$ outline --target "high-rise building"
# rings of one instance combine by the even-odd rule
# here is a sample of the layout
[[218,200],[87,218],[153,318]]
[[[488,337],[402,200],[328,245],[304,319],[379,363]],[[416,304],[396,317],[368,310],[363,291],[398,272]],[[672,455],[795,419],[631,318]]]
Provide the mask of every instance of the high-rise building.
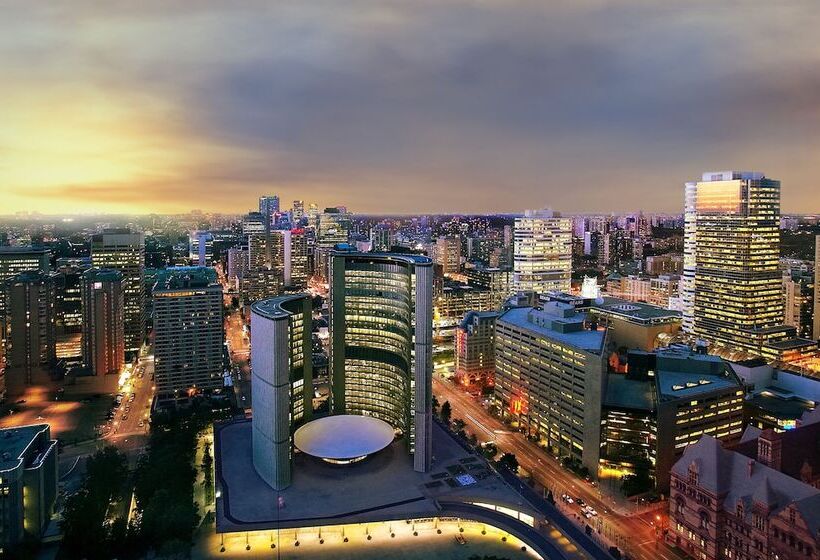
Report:
[[277,230],[248,234],[248,266],[242,280],[242,291],[246,300],[250,303],[282,294],[284,283],[284,271],[282,254],[284,243]]
[[814,277],[814,294],[813,317],[813,331],[812,338],[815,340],[820,340],[820,234],[815,239],[815,254]]
[[291,215],[291,219],[294,227],[301,225],[300,223],[305,216],[304,200],[294,200]]
[[382,224],[372,227],[370,233],[370,240],[372,243],[372,250],[376,252],[385,252],[390,250],[394,243],[395,239],[393,234],[389,226]]
[[82,353],[84,366],[96,375],[119,374],[124,364],[125,351],[124,336],[124,300],[122,278],[122,273],[115,270],[91,269],[84,272],[82,278],[82,314],[83,320]]
[[58,449],[57,440],[51,438],[49,424],[34,424],[0,430],[0,492],[0,550],[9,557],[25,557],[16,547],[28,537],[39,540],[51,520],[57,496],[58,486]]
[[309,259],[307,237],[306,231],[301,228],[287,230],[277,230],[271,233],[279,238],[275,246],[280,247],[276,258],[282,260],[275,266],[282,271],[284,287],[302,289],[306,287],[309,276]]
[[446,275],[459,273],[461,268],[461,241],[459,237],[455,236],[448,236],[446,237],[440,237],[436,240],[435,255],[435,262],[441,265],[443,273]]
[[279,197],[276,195],[267,195],[259,198],[259,212],[264,218],[266,227],[270,228],[275,222],[276,218],[280,211],[280,206]]
[[293,435],[297,428],[312,419],[313,378],[311,354],[312,350],[311,327],[311,297],[307,294],[297,294],[258,301],[251,306],[251,349],[253,409],[254,413],[252,445],[254,466],[260,476],[274,489],[281,490],[290,485],[293,450]]
[[337,244],[348,244],[351,228],[351,214],[339,208],[327,208],[318,217],[318,223],[316,235],[315,256],[315,266],[314,273],[323,277],[327,277],[330,257],[330,253]]
[[[30,271],[35,271],[46,273],[50,270],[50,253],[47,249],[31,247],[16,247],[0,246],[0,287],[8,279],[20,273]],[[2,331],[2,325],[5,318],[5,302],[0,297],[0,331]]]
[[779,259],[780,183],[757,172],[727,171],[703,174],[702,180],[685,184],[684,274],[681,285],[684,308],[683,330],[708,341],[773,359],[784,359],[786,354],[794,353],[796,329],[784,325],[784,299]]
[[495,322],[500,313],[493,311],[469,311],[457,328],[455,338],[455,374],[458,381],[465,385],[478,385],[482,388],[492,386],[495,372]]
[[81,279],[83,271],[87,269],[86,265],[80,266],[64,264],[58,267],[54,276],[56,304],[56,346],[57,358],[69,362],[80,363],[82,355],[81,338],[83,317],[82,309]]
[[519,307],[507,310],[497,318],[495,332],[495,403],[503,417],[538,439],[553,455],[576,461],[593,473],[597,473],[600,450],[601,408],[606,370],[606,329],[597,328],[597,320],[591,321],[587,313],[578,311],[572,305],[558,302],[547,302],[542,308]]
[[541,293],[551,291],[569,292],[571,285],[572,246],[571,219],[561,217],[549,209],[535,211],[527,210],[524,217],[515,219],[514,246],[514,290],[519,291],[535,291]]
[[189,257],[192,264],[200,266],[212,266],[214,258],[214,234],[208,231],[193,231],[189,236]]
[[117,270],[123,274],[122,283],[125,303],[124,308],[125,349],[127,358],[136,355],[141,348],[145,335],[144,290],[145,246],[144,233],[127,229],[112,229],[93,236],[91,247],[92,266],[96,268]]
[[351,247],[340,246],[332,253],[330,295],[330,325],[331,341],[329,361],[331,374],[332,408],[335,414],[358,414],[371,415],[388,423],[404,435],[408,450],[414,455],[414,469],[423,472],[429,468],[431,458],[432,334],[433,264],[430,258],[415,255],[354,252]]
[[195,392],[220,389],[223,385],[223,309],[222,286],[215,281],[207,268],[201,270],[186,268],[177,272],[170,268],[153,290],[153,321],[154,325],[155,377],[158,395],[161,399],[180,398]]
[[56,364],[56,299],[53,275],[36,272],[23,272],[7,280],[4,287],[6,318],[6,338],[7,382],[16,386],[32,383],[36,370],[47,371]]

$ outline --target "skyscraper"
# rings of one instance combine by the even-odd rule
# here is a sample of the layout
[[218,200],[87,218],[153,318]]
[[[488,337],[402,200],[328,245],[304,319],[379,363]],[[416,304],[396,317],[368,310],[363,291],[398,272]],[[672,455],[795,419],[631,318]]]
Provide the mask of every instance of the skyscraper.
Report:
[[435,261],[442,266],[442,270],[444,274],[457,274],[461,268],[461,241],[459,237],[455,236],[447,236],[445,237],[439,237],[436,241],[436,256]]
[[740,347],[758,353],[767,342],[782,335],[778,327],[784,325],[784,307],[779,257],[780,182],[766,177],[762,173],[728,171],[703,174],[702,180],[685,184],[684,276],[682,282],[682,293],[684,304],[684,330],[709,341]]
[[273,225],[277,214],[280,212],[280,208],[279,197],[276,195],[267,195],[259,198],[259,212],[265,219],[265,223],[268,228]]
[[301,221],[305,216],[304,200],[294,200],[291,215],[291,219],[294,226],[299,226]]
[[222,287],[207,273],[213,269],[184,268],[178,271],[171,269],[159,280],[153,291],[155,378],[159,399],[183,398],[187,393],[221,388],[223,384],[222,373],[223,345],[224,341]]
[[7,368],[6,377],[8,385],[31,384],[36,370],[45,371],[53,367],[56,361],[56,340],[55,336],[56,314],[56,301],[53,275],[32,271],[19,274],[5,281],[4,291],[6,310],[6,352]]
[[526,210],[524,217],[515,219],[514,246],[514,271],[513,282],[515,291],[535,291],[541,293],[551,291],[569,292],[571,285],[572,246],[571,219],[562,217],[548,208],[543,210]]
[[262,478],[273,488],[279,490],[289,486],[291,479],[291,462],[293,450],[293,434],[297,428],[312,418],[313,383],[311,353],[311,299],[308,294],[288,295],[256,302],[251,307],[251,336],[252,392],[254,400],[253,436],[252,441],[254,467]]
[[330,253],[337,244],[348,244],[351,227],[351,214],[344,210],[335,207],[326,209],[318,217],[315,253],[315,274],[326,277]]
[[123,367],[125,354],[124,333],[124,301],[122,280],[124,276],[118,271],[113,270],[91,269],[83,273],[81,286],[83,327],[83,365],[92,371],[94,375],[118,374]]
[[370,415],[385,421],[404,434],[409,451],[414,455],[414,468],[418,471],[427,471],[431,460],[432,332],[432,298],[433,268],[431,259],[422,256],[384,253],[359,253],[341,245],[331,255],[330,326],[331,335],[330,362],[333,413],[338,414],[359,414]]
[[92,266],[95,268],[116,270],[122,273],[122,284],[124,296],[124,322],[125,350],[128,357],[138,354],[145,335],[144,296],[144,278],[145,246],[144,233],[126,229],[112,229],[93,236],[91,247]]
[[[30,271],[36,271],[44,273],[48,272],[50,268],[50,253],[47,249],[30,247],[12,247],[0,246],[0,288],[2,288],[4,282],[10,278],[20,273]],[[2,327],[5,316],[5,301],[0,297],[0,332],[4,332]]]
[[815,259],[814,282],[814,295],[813,318],[813,329],[812,338],[815,340],[820,340],[820,234],[815,239]]

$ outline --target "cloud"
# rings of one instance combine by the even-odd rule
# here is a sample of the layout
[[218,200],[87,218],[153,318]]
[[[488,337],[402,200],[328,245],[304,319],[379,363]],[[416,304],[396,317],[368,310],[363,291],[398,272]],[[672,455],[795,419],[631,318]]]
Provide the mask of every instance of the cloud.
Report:
[[[96,157],[122,161],[122,150],[108,150],[124,143],[143,159],[141,169],[118,165],[90,178],[81,191],[118,206],[134,191],[147,194],[134,207],[182,210],[193,207],[245,210],[265,190],[325,204],[343,204],[362,212],[509,211],[548,204],[567,211],[650,210],[680,211],[682,183],[710,168],[756,168],[783,180],[785,209],[820,209],[814,190],[818,168],[812,156],[820,147],[820,48],[813,39],[820,15],[812,2],[792,2],[787,6],[761,2],[575,2],[564,5],[539,2],[296,2],[72,3],[70,7],[14,2],[0,26],[0,67],[18,98],[45,89],[71,106],[92,99],[123,112],[127,126],[109,126],[93,148]],[[60,157],[48,184],[28,184],[15,158],[0,169],[0,183],[15,191],[15,205],[48,193],[54,201],[78,189],[82,181],[59,182]],[[34,98],[25,110],[48,121],[24,123],[24,135],[0,134],[0,147],[20,154],[20,140],[39,130],[55,130],[64,117]]]

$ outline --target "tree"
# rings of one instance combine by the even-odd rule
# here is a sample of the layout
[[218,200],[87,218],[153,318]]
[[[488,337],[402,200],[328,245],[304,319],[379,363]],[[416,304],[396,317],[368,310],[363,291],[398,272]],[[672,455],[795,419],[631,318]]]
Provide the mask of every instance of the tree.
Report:
[[441,407],[440,416],[441,419],[444,423],[449,425],[452,413],[451,405],[450,405],[449,401],[445,401]]
[[514,473],[517,473],[519,466],[519,464],[515,455],[510,453],[504,453],[497,462],[498,465],[507,469]]
[[434,396],[432,396],[431,403],[431,407],[433,415],[438,415],[439,407],[440,405],[438,399]]
[[463,432],[466,426],[466,423],[461,419],[456,418],[452,422],[452,426],[455,433],[459,433]]

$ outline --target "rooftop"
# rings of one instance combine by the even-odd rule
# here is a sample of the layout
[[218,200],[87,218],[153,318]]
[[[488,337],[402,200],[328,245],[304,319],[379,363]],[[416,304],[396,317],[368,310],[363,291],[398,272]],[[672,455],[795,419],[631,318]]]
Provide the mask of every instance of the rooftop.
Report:
[[499,317],[498,321],[508,323],[540,336],[580,349],[596,353],[601,352],[605,335],[605,330],[591,330],[585,327],[587,314],[554,302],[548,302],[543,309],[529,307],[513,308],[506,311]]
[[345,243],[341,244],[337,244],[334,248],[334,253],[350,257],[366,260],[370,259],[375,260],[397,260],[418,265],[432,265],[433,261],[428,256],[406,253],[370,252],[361,252],[357,250],[355,246]]
[[277,319],[287,317],[294,313],[286,309],[283,304],[303,299],[309,294],[299,293],[280,296],[257,301],[251,305],[251,311],[269,319]]
[[154,291],[196,287],[201,288],[217,283],[217,275],[215,269],[211,267],[199,266],[179,266],[160,269],[155,271],[154,276],[155,280]]
[[297,429],[294,435],[294,444],[299,450],[312,456],[325,459],[344,460],[357,459],[380,451],[391,444],[395,436],[395,430],[387,423],[374,417],[359,415],[334,415],[324,417],[311,421]]
[[591,306],[591,310],[597,310],[635,322],[644,323],[664,321],[680,321],[682,316],[681,312],[669,310],[661,307],[641,302],[634,302],[612,297],[603,297],[601,303],[594,301]]
[[808,513],[803,517],[810,524],[809,531],[815,534],[820,527],[820,490],[776,470],[770,468],[738,452],[724,449],[718,440],[711,436],[705,435],[696,444],[688,446],[681,457],[672,468],[672,472],[686,480],[691,467],[696,470],[698,477],[698,485],[716,495],[725,497],[722,502],[722,507],[734,515],[738,504],[743,504],[744,515],[752,517],[754,503],[759,503],[769,508],[774,513],[792,503]]
[[49,252],[49,249],[43,247],[23,246],[0,246],[0,255],[34,254],[40,255]]
[[17,468],[24,460],[25,453],[38,434],[49,429],[49,424],[33,424],[19,427],[0,429],[0,472]]
[[652,384],[651,380],[647,380],[629,379],[625,374],[610,374],[607,378],[607,384],[604,405],[608,407],[644,410],[654,410]]

